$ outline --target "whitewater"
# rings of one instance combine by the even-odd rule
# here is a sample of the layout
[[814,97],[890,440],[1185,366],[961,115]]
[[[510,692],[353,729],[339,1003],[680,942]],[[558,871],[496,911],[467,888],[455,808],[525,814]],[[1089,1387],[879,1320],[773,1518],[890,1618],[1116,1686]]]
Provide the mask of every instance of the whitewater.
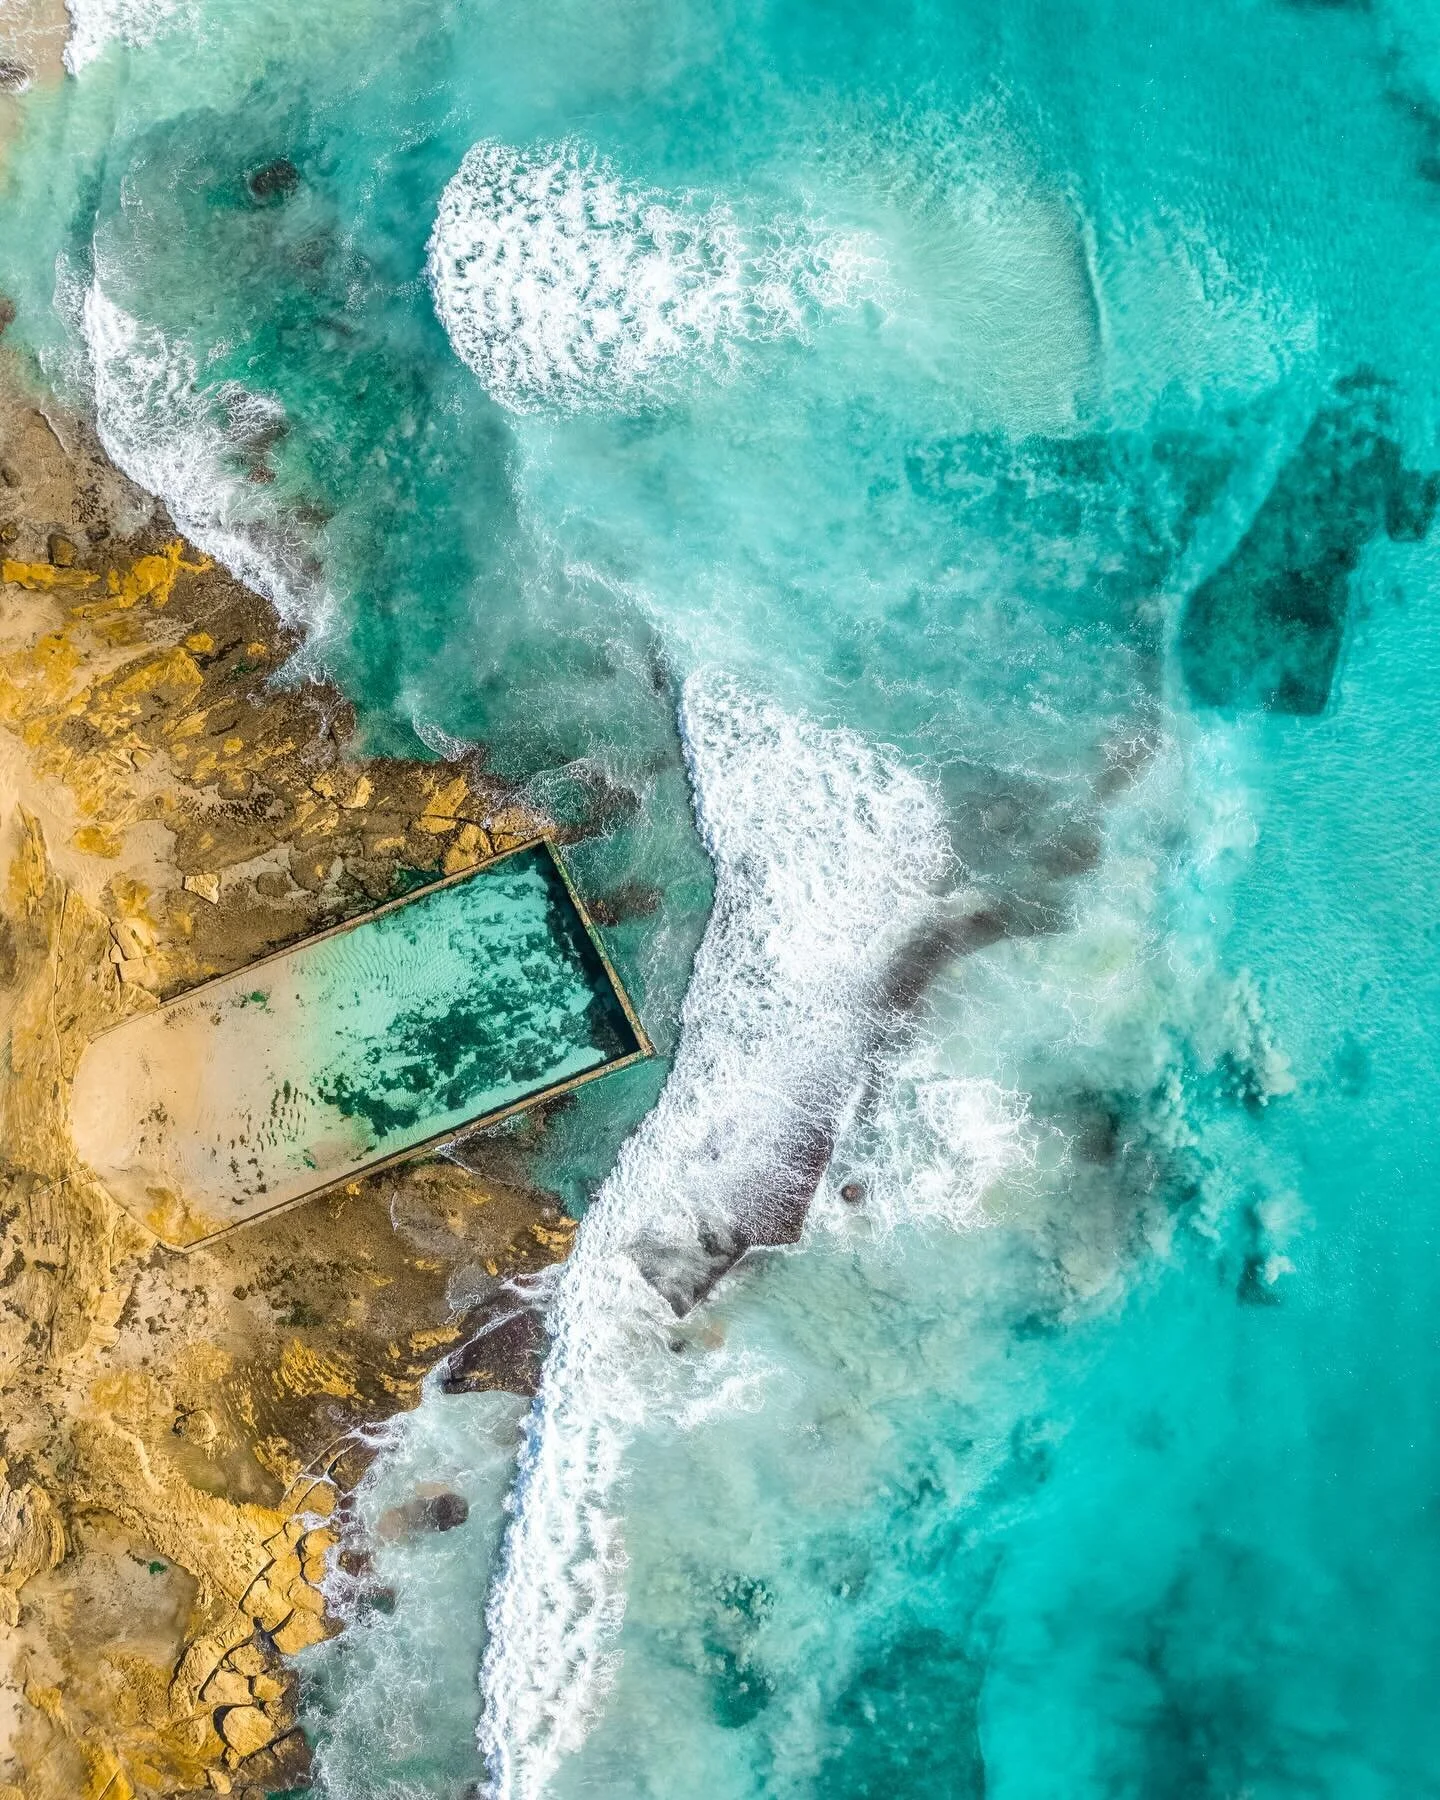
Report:
[[621,1524],[607,1504],[622,1472],[626,1435],[672,1386],[666,1331],[749,1246],[795,1238],[845,1114],[869,1076],[886,1029],[883,982],[893,959],[934,912],[949,858],[936,807],[921,782],[850,733],[821,731],[721,681],[689,678],[680,717],[702,839],[717,871],[714,905],[682,1007],[680,1045],[662,1097],[596,1196],[547,1312],[552,1342],[520,1461],[514,1512],[490,1606],[481,1736],[500,1796],[538,1796],[601,1702],[624,1605]]

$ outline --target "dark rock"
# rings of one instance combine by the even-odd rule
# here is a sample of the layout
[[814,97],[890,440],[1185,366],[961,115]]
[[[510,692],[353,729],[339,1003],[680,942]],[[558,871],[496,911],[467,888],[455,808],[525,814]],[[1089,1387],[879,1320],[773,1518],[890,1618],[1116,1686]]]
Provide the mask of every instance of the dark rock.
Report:
[[422,1533],[447,1531],[463,1525],[468,1518],[469,1506],[465,1497],[447,1488],[426,1486],[418,1490],[412,1498],[401,1505],[386,1509],[377,1523],[377,1535],[384,1541],[406,1541]]
[[663,897],[661,889],[649,884],[634,882],[625,884],[591,901],[588,906],[589,914],[596,923],[606,926],[616,926],[628,920],[650,916],[656,911]]
[[280,157],[250,172],[246,178],[246,186],[252,198],[259,202],[283,201],[301,185],[300,172],[288,158]]
[[1266,1278],[1267,1258],[1260,1255],[1252,1255],[1245,1258],[1236,1287],[1236,1298],[1238,1303],[1244,1306],[1273,1307],[1280,1305],[1280,1298]]
[[394,1614],[398,1601],[398,1593],[393,1586],[378,1584],[365,1588],[356,1602],[357,1613],[362,1617],[372,1614],[389,1617]]
[[[22,93],[28,89],[31,83],[31,73],[22,63],[9,59],[0,59],[0,92],[15,94]],[[13,306],[10,315],[13,317]]]
[[22,479],[18,471],[9,463],[0,464],[0,479],[8,488],[17,488],[22,485]]
[[470,1315],[471,1337],[442,1363],[441,1386],[447,1394],[499,1389],[528,1396],[535,1394],[548,1340],[543,1323],[535,1312],[516,1304],[512,1295],[506,1294],[497,1301],[490,1301]]
[[468,1501],[461,1495],[450,1491],[427,1498],[424,1504],[424,1517],[427,1527],[436,1531],[450,1530],[466,1522],[469,1510]]
[[268,1746],[239,1762],[232,1773],[236,1786],[253,1786],[268,1794],[281,1793],[311,1786],[312,1752],[302,1730],[294,1729]]
[[74,566],[77,554],[76,546],[71,539],[59,532],[52,532],[47,539],[47,549],[51,565],[62,568],[69,568]]
[[858,1181],[852,1180],[843,1184],[840,1190],[840,1196],[847,1204],[858,1205],[863,1202],[866,1192],[864,1184]]

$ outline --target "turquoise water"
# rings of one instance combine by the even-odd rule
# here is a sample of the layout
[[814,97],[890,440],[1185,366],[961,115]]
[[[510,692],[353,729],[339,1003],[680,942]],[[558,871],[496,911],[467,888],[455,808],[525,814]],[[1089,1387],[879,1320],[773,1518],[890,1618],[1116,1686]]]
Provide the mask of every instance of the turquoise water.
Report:
[[61,95],[28,95],[0,273],[55,380],[92,406],[111,450],[201,540],[311,624],[309,656],[345,683],[376,746],[474,746],[584,836],[575,861],[665,1060],[589,1090],[535,1153],[534,1176],[586,1215],[571,1262],[543,1293],[553,1346],[517,1451],[506,1407],[431,1396],[381,1464],[365,1508],[433,1474],[466,1486],[471,1525],[376,1557],[397,1603],[310,1658],[310,1722],[330,1795],[868,1796],[1414,1796],[1438,1791],[1436,1541],[1435,904],[1437,388],[1430,301],[1439,272],[1440,36],[1419,5],[905,6],[667,4],[358,8],[78,5],[91,53]]
[[318,945],[294,965],[298,986],[317,990],[313,1004],[327,1025],[326,1050],[302,1079],[322,1100],[348,1118],[363,1119],[376,1152],[387,1153],[637,1051],[637,1041],[547,850],[539,848],[516,853],[466,879],[438,889]]

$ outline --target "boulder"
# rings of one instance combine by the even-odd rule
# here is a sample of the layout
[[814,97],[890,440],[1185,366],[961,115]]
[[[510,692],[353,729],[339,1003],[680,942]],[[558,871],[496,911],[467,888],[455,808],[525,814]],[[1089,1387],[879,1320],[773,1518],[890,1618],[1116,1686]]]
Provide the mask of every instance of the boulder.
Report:
[[264,1794],[284,1792],[310,1785],[311,1751],[302,1731],[295,1729],[276,1739],[272,1744],[238,1764],[233,1773],[236,1783],[250,1786]]
[[283,1655],[293,1655],[324,1640],[329,1634],[323,1619],[316,1614],[305,1610],[295,1610],[272,1634],[274,1642]]
[[252,1698],[249,1681],[238,1671],[221,1666],[207,1681],[201,1691],[200,1697],[205,1704],[214,1707],[248,1706]]
[[242,1760],[270,1744],[276,1735],[275,1725],[260,1708],[250,1704],[231,1706],[221,1714],[218,1722],[222,1737]]

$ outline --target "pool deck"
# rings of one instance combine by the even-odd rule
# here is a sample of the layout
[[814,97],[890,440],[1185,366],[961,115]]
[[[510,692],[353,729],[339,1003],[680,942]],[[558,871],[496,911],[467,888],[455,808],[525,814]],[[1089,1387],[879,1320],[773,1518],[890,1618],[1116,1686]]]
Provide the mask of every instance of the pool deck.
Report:
[[[183,1250],[406,1161],[653,1055],[653,1046],[557,849],[549,837],[537,837],[306,938],[102,1032],[86,1047],[72,1089],[72,1130],[80,1154],[119,1203],[171,1247]],[[317,1008],[331,1040],[349,1035],[332,1001],[307,999],[321,947],[372,927],[539,851],[558,880],[599,969],[556,958],[574,991],[566,996],[572,1036],[581,992],[599,1006],[618,1005],[630,1043],[625,1049],[612,1013],[614,1054],[595,1038],[568,1053],[572,1070],[538,1085],[391,1147],[364,1124],[365,1098],[336,1112],[334,1100],[315,1101],[316,1082],[284,1081],[282,1115],[276,1124],[282,1066],[299,1070],[313,1041]],[[372,1066],[395,1034],[382,1016],[367,1050]],[[291,1129],[283,1113],[304,1086],[310,1116]],[[423,1003],[401,984],[391,1008]],[[505,988],[505,997],[524,990],[523,964]],[[381,928],[384,937],[416,946],[418,939]],[[375,1103],[384,1108],[392,1091],[382,1080]],[[516,960],[503,938],[495,946],[503,961]],[[485,979],[498,982],[493,957]],[[420,1124],[424,1095],[414,1109]]]

